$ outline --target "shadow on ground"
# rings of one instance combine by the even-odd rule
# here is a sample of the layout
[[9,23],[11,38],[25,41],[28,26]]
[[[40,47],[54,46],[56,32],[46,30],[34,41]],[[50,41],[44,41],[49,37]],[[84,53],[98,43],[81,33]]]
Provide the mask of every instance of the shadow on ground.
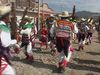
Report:
[[74,63],[69,63],[68,67],[69,65],[69,68],[79,70],[83,70],[88,71],[86,70],[96,72],[100,73],[100,68],[99,67],[91,66],[92,65],[98,65],[96,66],[100,65],[100,61],[90,60],[82,60],[78,58],[75,58],[74,61],[78,62],[76,64]]
[[51,52],[49,51],[34,51],[35,53],[40,54],[51,54]]
[[88,75],[94,75],[96,74],[90,73],[85,74]]
[[100,53],[98,52],[85,52],[92,55],[100,55]]
[[14,61],[16,61],[26,64],[30,65],[37,68],[43,68],[52,70],[53,73],[58,73],[57,67],[54,63],[54,65],[52,64],[48,64],[44,63],[41,61],[36,61],[38,60],[31,61],[31,62],[25,59],[21,59],[18,57],[13,57],[15,58],[11,60]]
[[77,58],[76,58],[73,60],[80,64],[91,64],[96,65],[100,65],[100,61],[92,60],[85,60]]
[[69,63],[69,68],[79,70],[91,71],[100,73],[100,68],[96,67],[94,67],[83,65],[76,64],[72,63]]

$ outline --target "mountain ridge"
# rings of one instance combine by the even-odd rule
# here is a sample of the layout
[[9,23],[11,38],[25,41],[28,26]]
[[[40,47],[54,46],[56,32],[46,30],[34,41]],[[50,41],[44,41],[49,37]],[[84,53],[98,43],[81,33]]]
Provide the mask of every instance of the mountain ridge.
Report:
[[76,11],[76,16],[79,16],[77,17],[81,18],[84,17],[82,18],[87,18],[92,17],[96,19],[97,18],[100,16],[100,13],[96,12],[84,11],[78,11],[77,13]]

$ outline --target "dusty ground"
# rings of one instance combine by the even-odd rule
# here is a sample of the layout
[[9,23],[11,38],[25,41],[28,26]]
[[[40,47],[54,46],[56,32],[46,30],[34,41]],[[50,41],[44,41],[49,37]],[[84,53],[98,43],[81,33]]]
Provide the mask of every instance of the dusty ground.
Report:
[[[80,51],[74,51],[72,58],[68,66],[66,71],[63,73],[57,73],[56,64],[57,66],[57,58],[54,56],[52,56],[49,49],[48,50],[42,49],[42,51],[33,51],[34,61],[35,62],[27,62],[29,61],[25,60],[25,57],[23,53],[24,52],[20,52],[20,54],[16,55],[12,62],[14,67],[15,67],[17,75],[100,75],[100,43],[98,43],[97,38],[97,33],[95,33],[93,37],[93,39],[92,44],[87,46],[88,45],[86,45],[84,50]],[[74,43],[73,45],[76,49],[78,46],[78,45]]]

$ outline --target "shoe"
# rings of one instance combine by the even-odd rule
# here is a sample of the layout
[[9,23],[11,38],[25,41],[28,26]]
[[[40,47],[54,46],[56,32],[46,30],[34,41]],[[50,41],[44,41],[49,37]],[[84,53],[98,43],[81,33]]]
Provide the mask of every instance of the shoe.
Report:
[[68,64],[68,63],[65,59],[61,62],[59,62],[59,71],[64,72]]
[[64,67],[58,67],[58,73],[62,73],[66,71],[62,68]]
[[84,50],[84,46],[81,46],[81,49]]
[[30,61],[34,61],[34,60],[33,56],[29,56],[28,60]]
[[81,46],[79,46],[78,51],[82,50],[81,49]]

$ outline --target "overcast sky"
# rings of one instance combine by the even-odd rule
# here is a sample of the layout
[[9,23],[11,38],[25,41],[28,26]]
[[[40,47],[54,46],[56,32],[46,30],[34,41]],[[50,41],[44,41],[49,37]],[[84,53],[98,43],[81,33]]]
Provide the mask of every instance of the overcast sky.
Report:
[[[82,11],[87,10],[85,11],[99,12],[100,14],[100,0],[43,0],[44,4],[45,3],[48,3],[49,5],[49,7],[53,8],[53,10],[57,12],[66,11],[64,10],[71,12],[72,12],[73,4],[77,5],[76,6],[76,11]],[[42,0],[41,0],[41,1],[42,1]]]

